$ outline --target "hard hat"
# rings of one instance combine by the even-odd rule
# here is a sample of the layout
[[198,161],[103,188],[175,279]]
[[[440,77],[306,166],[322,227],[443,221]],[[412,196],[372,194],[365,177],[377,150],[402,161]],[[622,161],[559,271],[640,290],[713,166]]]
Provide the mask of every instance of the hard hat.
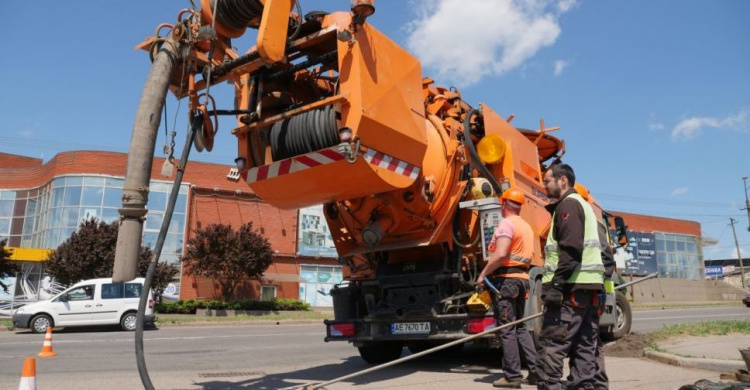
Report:
[[506,200],[511,201],[520,205],[523,205],[525,202],[525,197],[523,193],[519,190],[511,187],[503,192],[500,198],[502,200]]
[[590,203],[591,199],[590,194],[587,188],[581,184],[579,183],[575,183],[574,188],[579,195],[585,200]]

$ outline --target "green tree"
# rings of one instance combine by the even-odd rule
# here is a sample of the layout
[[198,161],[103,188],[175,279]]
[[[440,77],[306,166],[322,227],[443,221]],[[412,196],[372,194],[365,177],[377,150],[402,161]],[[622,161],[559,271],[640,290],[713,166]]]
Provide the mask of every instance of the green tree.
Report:
[[267,239],[252,229],[252,221],[243,225],[236,232],[231,226],[220,224],[211,224],[204,228],[197,229],[193,238],[189,239],[185,254],[182,259],[185,269],[188,274],[211,278],[219,283],[224,300],[229,301],[233,297],[236,287],[246,278],[260,278],[273,261],[271,247]]
[[[82,280],[112,277],[119,224],[115,222],[109,224],[95,219],[90,219],[81,223],[78,230],[50,254],[50,258],[45,265],[49,274],[63,284],[72,284]],[[174,264],[159,263],[152,281],[152,286],[156,300],[160,301],[161,294],[174,277],[180,272]],[[145,276],[150,262],[153,257],[153,251],[148,247],[142,246],[138,266],[140,276]]]
[[8,293],[9,286],[3,283],[2,279],[7,277],[14,276],[19,269],[19,267],[9,259],[12,253],[6,249],[7,238],[6,240],[0,240],[0,285],[5,293]]

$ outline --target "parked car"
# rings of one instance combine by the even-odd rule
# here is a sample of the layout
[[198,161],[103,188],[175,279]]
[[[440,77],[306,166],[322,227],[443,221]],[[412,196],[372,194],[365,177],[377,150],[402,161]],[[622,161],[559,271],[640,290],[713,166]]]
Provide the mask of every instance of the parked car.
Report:
[[[49,300],[36,302],[19,308],[12,316],[14,326],[18,328],[29,328],[35,333],[44,333],[47,327],[65,327],[103,325],[119,325],[123,330],[132,331],[136,329],[136,314],[145,279],[139,278],[123,283],[113,283],[111,278],[103,278],[82,281],[65,290]],[[155,321],[153,295],[150,290],[144,323],[149,324]]]
[[743,304],[744,304],[748,307],[750,307],[750,294],[747,294],[742,300]]

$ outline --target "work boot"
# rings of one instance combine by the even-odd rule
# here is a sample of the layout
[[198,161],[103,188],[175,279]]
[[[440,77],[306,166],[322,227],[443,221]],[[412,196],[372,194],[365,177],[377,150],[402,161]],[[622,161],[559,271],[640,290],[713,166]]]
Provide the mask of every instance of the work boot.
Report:
[[528,375],[522,381],[523,384],[534,385],[535,385],[540,381],[540,377],[538,375],[535,371],[530,371]]
[[521,389],[521,381],[510,381],[504,377],[500,379],[493,382],[493,386],[497,388]]

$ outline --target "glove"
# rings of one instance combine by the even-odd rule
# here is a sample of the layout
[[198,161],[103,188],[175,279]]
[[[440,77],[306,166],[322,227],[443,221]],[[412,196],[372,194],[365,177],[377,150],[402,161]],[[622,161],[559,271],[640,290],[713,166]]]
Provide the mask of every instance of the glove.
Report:
[[614,285],[613,280],[609,279],[606,279],[604,282],[604,288],[606,293],[614,293],[615,289]]
[[551,285],[545,295],[544,300],[545,306],[552,308],[557,308],[562,306],[563,300],[563,293],[560,285]]

